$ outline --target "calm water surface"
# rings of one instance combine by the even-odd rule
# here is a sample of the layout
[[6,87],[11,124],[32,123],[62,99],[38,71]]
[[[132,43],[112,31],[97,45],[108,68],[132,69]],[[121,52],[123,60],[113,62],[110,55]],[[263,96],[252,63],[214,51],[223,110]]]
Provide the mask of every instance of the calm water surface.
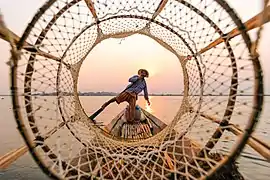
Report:
[[[23,145],[24,143],[16,128],[16,125],[11,108],[12,106],[10,97],[4,97],[0,102],[0,156],[10,151]],[[270,175],[270,163],[266,162],[263,158],[250,148],[246,147],[244,152],[238,160],[240,172],[243,174],[246,179],[257,180],[268,180]],[[29,153],[20,158],[7,169],[0,171],[0,179],[6,180],[13,179],[28,180],[41,179],[39,180],[49,179],[37,166]],[[168,124],[173,118],[179,107],[182,97],[151,97],[151,108],[145,106],[145,101],[140,97],[138,104],[142,107],[148,109],[153,114]],[[255,132],[256,136],[270,144],[270,97],[265,97],[265,104],[261,119]],[[111,97],[80,97],[81,101],[86,113],[91,114],[107,100]],[[113,104],[106,109],[101,115],[97,117],[97,121],[103,121],[105,125],[127,105],[125,104],[117,105]],[[223,147],[222,151],[226,152],[226,147]]]

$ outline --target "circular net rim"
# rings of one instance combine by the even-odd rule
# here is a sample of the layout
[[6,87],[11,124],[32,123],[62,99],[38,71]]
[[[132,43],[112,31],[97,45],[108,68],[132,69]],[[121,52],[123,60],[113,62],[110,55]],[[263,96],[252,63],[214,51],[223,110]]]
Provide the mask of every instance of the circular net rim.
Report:
[[[213,171],[220,168],[221,166],[231,162],[240,154],[244,147],[252,131],[255,126],[261,111],[261,107],[263,103],[263,84],[261,83],[263,79],[262,74],[260,63],[258,57],[252,57],[254,70],[256,79],[255,80],[256,87],[254,89],[254,102],[253,100],[254,109],[253,113],[249,116],[249,124],[247,124],[240,143],[235,146],[235,150],[226,158],[214,169],[209,173],[209,176],[215,172]],[[26,129],[24,129],[24,124],[22,124],[21,119],[20,111],[18,109],[18,97],[16,83],[17,85],[16,64],[16,60],[13,56],[14,66],[11,67],[12,76],[11,87],[13,106],[14,113],[16,120],[18,124],[18,127],[25,141],[29,148],[29,149],[34,150],[31,153],[35,159],[46,173],[49,174],[52,172],[46,168],[46,165],[39,161],[39,155],[35,151],[36,144],[32,140],[29,135]],[[251,53],[251,42],[249,37],[246,31],[245,32],[245,27],[241,21],[235,13],[229,6],[226,2],[221,0],[216,0],[229,14],[237,25],[239,29],[241,29],[242,34],[241,35],[245,41],[246,45]],[[32,28],[41,16],[56,0],[52,0],[47,2],[36,14],[29,25],[27,27],[22,37],[17,45],[17,49],[14,51],[20,51],[28,36]],[[221,136],[220,131],[216,131],[212,136]],[[225,121],[219,125],[224,126],[228,125]],[[53,172],[52,177],[58,177]],[[156,22],[154,20],[150,22]],[[98,23],[102,23],[102,21],[98,22]],[[94,26],[96,23],[93,23]],[[204,153],[204,151],[201,152]]]

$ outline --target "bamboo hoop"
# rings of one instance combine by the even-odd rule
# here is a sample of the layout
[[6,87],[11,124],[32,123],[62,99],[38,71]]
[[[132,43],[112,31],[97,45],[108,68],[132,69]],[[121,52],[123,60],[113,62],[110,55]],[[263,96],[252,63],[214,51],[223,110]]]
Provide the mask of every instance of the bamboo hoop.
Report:
[[[37,20],[41,15],[49,6],[55,2],[55,0],[53,0],[46,3],[42,9],[37,13],[37,18],[32,20],[30,24],[27,28],[22,38],[18,40],[18,36],[9,30],[0,28],[0,37],[5,40],[9,40],[12,45],[17,44],[19,49],[24,49],[28,51],[36,56],[37,55],[52,59],[57,61],[61,60],[57,57],[52,56],[40,50],[36,46],[40,43],[36,43],[36,45],[32,45],[25,41],[30,32],[32,27],[37,21]],[[123,15],[111,17],[107,19],[102,20],[103,22],[114,19],[121,18],[136,18],[142,20],[146,20],[152,23],[155,23],[170,31],[179,37],[190,50],[194,56],[199,54],[193,51],[185,40],[176,32],[168,26],[157,21],[154,20],[163,9],[167,2],[168,1],[162,0],[156,10],[156,13],[152,17],[152,19],[134,15]],[[242,33],[237,28],[226,34],[226,36],[222,36],[222,40],[219,38],[198,52],[201,54],[223,42],[230,47],[227,41],[228,40]],[[252,132],[244,132],[240,129],[234,125],[228,124],[233,127],[230,128],[233,133],[237,135],[243,135],[243,143],[239,145],[241,150],[243,144],[250,134]],[[253,17],[256,18],[246,23],[246,31],[262,25],[258,22],[261,16],[259,17]],[[96,20],[96,24],[102,22],[98,19],[92,0],[85,0],[91,12]],[[25,128],[23,123],[19,122],[20,114],[15,110],[14,112],[19,125],[21,125],[21,132],[25,139],[29,139],[29,135],[24,134]],[[250,147],[251,146],[254,148],[261,146],[266,147],[265,144],[261,143],[255,138],[251,137]],[[253,112],[250,122],[249,127],[252,131],[256,121],[252,121],[252,118],[257,119],[260,111],[259,109],[257,112]],[[42,32],[38,38],[37,42],[41,42],[50,28],[50,26]],[[130,132],[135,128],[127,126],[125,136],[129,136],[126,138],[130,138],[134,135]],[[141,136],[147,136],[149,131],[149,127],[142,126],[142,131]],[[259,84],[260,77],[258,81],[256,78],[256,84],[259,88],[254,91],[256,92],[262,93],[261,86]],[[267,15],[263,22],[264,23],[269,22],[269,5],[266,9]],[[256,61],[255,68],[260,76],[260,71],[259,62]],[[256,106],[260,106],[262,104],[261,99],[257,97],[258,99],[254,102]],[[30,148],[34,148],[37,144],[28,142],[27,144]],[[267,151],[262,151],[263,157],[269,158],[269,155]],[[223,4],[226,10],[229,11],[226,2],[218,1],[221,4]],[[12,71],[16,77],[16,70],[17,66],[15,61],[15,67],[12,67]],[[14,104],[18,105],[18,98],[14,97],[13,100]],[[16,82],[12,81],[12,88],[17,89]],[[16,60],[20,57],[15,53],[13,60]],[[224,121],[219,121],[216,119],[214,119],[215,122],[220,124]],[[186,1],[180,2],[190,7]],[[200,63],[196,60],[198,68],[200,67]],[[73,39],[71,43],[72,44],[79,36]],[[14,39],[15,43],[11,42],[10,38]],[[232,155],[231,159],[237,155],[237,153]],[[41,163],[40,166],[46,168],[46,166]],[[62,12],[59,11],[58,17],[60,17]],[[236,25],[242,26],[242,22],[238,22],[239,24]],[[210,20],[206,15],[205,20]],[[51,159],[56,158],[52,154]],[[39,157],[35,154],[32,154],[37,158]],[[52,21],[56,22],[57,17]],[[221,162],[222,165],[227,162]],[[53,23],[47,25],[51,26]],[[233,76],[232,80],[236,78]],[[28,77],[28,80],[32,79]],[[16,90],[14,95],[16,96]],[[38,132],[32,132],[35,134]],[[232,12],[233,16],[235,14]],[[249,45],[249,43],[245,42]],[[262,149],[261,147],[258,149]],[[87,28],[83,29],[86,30]]]

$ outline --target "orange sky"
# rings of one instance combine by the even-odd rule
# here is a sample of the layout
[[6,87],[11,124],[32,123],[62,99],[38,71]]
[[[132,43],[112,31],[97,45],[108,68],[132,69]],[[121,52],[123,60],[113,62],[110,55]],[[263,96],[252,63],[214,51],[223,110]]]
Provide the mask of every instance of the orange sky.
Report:
[[[176,57],[150,38],[140,35],[136,35],[127,38],[119,44],[120,39],[113,39],[104,41],[96,47],[87,58],[80,71],[79,86],[79,91],[113,91],[118,92],[126,87],[128,78],[132,75],[136,73],[139,68],[145,68],[149,70],[151,78],[147,79],[149,92],[158,93],[164,92],[171,93],[181,93],[183,88],[181,70],[180,65]],[[21,35],[25,27],[39,7],[46,1],[43,0],[27,0],[27,5],[25,5],[25,1],[17,0],[12,0],[6,1],[2,0],[0,3],[0,7],[8,27],[18,34]],[[270,93],[270,73],[269,71],[270,63],[269,59],[270,35],[265,33],[270,30],[270,24],[266,25],[263,33],[264,37],[260,43],[261,60],[264,70],[266,92]],[[9,76],[8,67],[5,63],[9,57],[9,47],[7,43],[1,40],[0,41],[0,55],[2,62],[0,69],[1,82],[0,87],[0,94],[9,94]],[[239,0],[235,1],[231,0],[229,2],[232,7],[236,9],[241,18],[245,21],[255,15],[260,11],[260,5],[252,0]],[[96,80],[98,76],[99,81]]]
[[[109,91],[118,92],[125,88],[128,82],[128,78],[133,75],[136,74],[138,69],[143,68],[147,69],[150,74],[150,78],[147,79],[149,92],[166,92],[181,93],[183,88],[182,81],[182,73],[180,64],[176,56],[161,46],[156,42],[148,37],[143,35],[134,35],[124,39],[120,45],[120,39],[111,39],[103,41],[93,49],[84,62],[80,71],[79,86],[80,91]],[[100,79],[97,81],[94,79]]]

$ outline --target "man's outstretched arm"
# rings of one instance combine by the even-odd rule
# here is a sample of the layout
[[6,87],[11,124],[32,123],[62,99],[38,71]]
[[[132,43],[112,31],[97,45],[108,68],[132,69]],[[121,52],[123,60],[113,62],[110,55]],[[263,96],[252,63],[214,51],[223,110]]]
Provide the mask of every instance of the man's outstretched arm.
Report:
[[145,85],[144,92],[144,97],[148,104],[149,106],[150,104],[149,98],[148,94],[147,85]]

